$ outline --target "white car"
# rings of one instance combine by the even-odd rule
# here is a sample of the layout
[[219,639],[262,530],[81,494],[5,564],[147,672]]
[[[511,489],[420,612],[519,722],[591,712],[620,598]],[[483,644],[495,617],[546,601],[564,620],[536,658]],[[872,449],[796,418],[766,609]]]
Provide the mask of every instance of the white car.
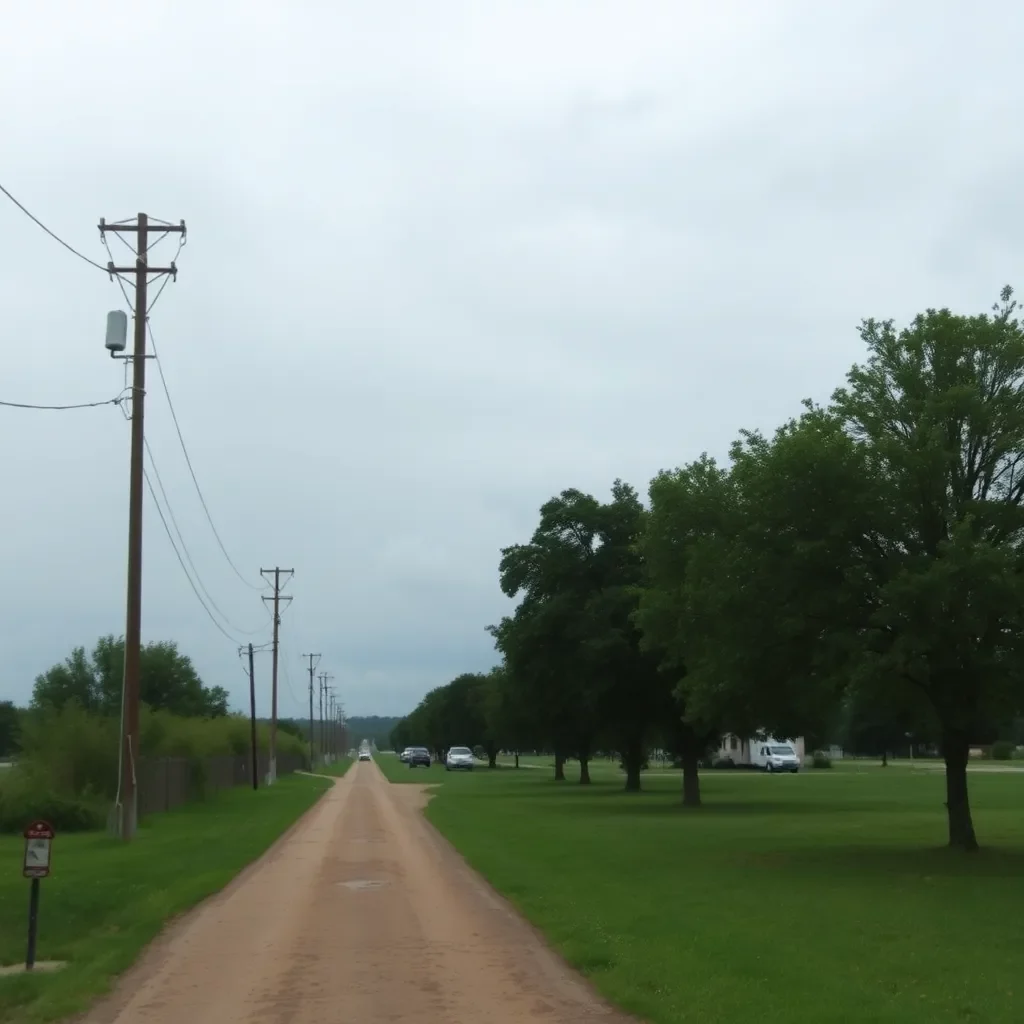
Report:
[[369,749],[363,749],[359,751],[358,760],[361,761],[371,761],[371,756]]
[[450,748],[447,754],[446,761],[446,771],[458,770],[462,769],[472,771],[474,764],[474,759],[472,751],[467,747],[461,746]]

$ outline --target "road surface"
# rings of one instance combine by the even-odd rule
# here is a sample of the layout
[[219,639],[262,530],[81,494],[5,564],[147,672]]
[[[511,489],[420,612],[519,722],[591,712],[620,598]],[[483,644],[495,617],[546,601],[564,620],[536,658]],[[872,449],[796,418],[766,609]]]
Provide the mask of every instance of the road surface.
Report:
[[85,1017],[85,1024],[478,1024],[627,1024],[627,1018],[606,1007],[468,867],[418,813],[426,798],[418,785],[389,785],[373,762],[355,763],[296,828],[225,890],[170,928],[125,976],[112,997]]

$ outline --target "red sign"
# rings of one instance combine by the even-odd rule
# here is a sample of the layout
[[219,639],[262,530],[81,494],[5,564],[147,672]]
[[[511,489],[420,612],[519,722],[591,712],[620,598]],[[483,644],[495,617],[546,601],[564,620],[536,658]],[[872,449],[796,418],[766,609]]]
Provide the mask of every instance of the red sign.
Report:
[[48,822],[41,820],[37,820],[30,823],[24,830],[25,846],[23,869],[23,876],[33,879],[47,877],[50,872],[51,844],[55,836],[54,830]]
[[24,838],[29,839],[46,839],[51,840],[55,838],[55,833],[52,827],[48,822],[41,820],[36,820],[29,824],[25,829],[23,833]]

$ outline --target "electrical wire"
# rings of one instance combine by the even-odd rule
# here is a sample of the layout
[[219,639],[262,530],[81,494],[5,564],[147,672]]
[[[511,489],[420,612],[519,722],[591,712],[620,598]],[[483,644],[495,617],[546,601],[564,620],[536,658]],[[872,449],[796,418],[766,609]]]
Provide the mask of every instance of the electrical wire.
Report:
[[63,405],[42,405],[12,402],[0,400],[0,406],[23,409],[40,410],[55,410],[59,411],[74,410],[112,405],[118,406],[122,404],[126,396],[122,394],[115,398],[101,401]]
[[105,273],[109,273],[109,268],[94,261],[77,250],[50,229],[9,192],[1,183],[0,191],[22,212],[48,235],[71,253],[90,265]]
[[254,585],[241,573],[229,555],[216,527],[197,479],[178,421],[151,327],[147,319],[147,328],[158,371],[180,445],[194,485],[204,512],[216,540],[225,558],[237,577],[248,587],[257,592],[263,590],[265,586]]
[[209,618],[218,630],[223,635],[236,646],[240,643],[239,638],[231,636],[217,620],[210,611],[192,579],[177,547],[147,472],[144,467],[143,475],[153,501],[170,543],[193,592]]
[[266,627],[259,627],[253,630],[247,630],[238,626],[220,609],[204,584],[191,556],[175,516],[147,438],[144,437],[145,450],[164,502],[170,521],[177,535],[181,550],[191,569],[196,582],[212,609],[219,615],[226,625],[236,632],[250,637],[260,632]]

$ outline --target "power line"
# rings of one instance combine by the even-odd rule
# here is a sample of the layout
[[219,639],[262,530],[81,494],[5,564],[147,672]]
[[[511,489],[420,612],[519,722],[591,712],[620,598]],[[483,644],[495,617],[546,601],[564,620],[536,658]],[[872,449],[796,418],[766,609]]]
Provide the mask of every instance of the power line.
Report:
[[215,538],[226,560],[236,575],[246,586],[255,591],[261,591],[263,587],[252,584],[238,569],[228,553],[215,525],[196,476],[180,427],[163,370],[151,326],[147,319],[147,327],[151,343],[156,360],[156,364],[178,438],[194,485],[202,507]]
[[23,409],[42,410],[55,410],[59,411],[92,408],[110,405],[120,405],[127,397],[123,394],[115,398],[101,401],[66,405],[43,405],[24,403],[19,403],[0,400],[0,406]]
[[148,440],[144,438],[145,450],[162,496],[172,526],[177,534],[181,549],[191,569],[198,587],[203,593],[212,608],[230,628],[241,634],[249,636],[254,635],[262,631],[262,627],[250,631],[237,626],[219,607],[205,586],[191,556],[175,516],[151,449]]
[[94,261],[77,250],[65,241],[49,228],[33,214],[7,190],[1,183],[0,190],[14,205],[47,234],[75,256],[105,273],[109,273],[109,268]]
[[213,624],[232,644],[237,646],[240,642],[237,637],[232,637],[221,625],[210,611],[190,575],[175,542],[150,480],[147,472],[143,469],[144,479],[173,550],[194,594]]

